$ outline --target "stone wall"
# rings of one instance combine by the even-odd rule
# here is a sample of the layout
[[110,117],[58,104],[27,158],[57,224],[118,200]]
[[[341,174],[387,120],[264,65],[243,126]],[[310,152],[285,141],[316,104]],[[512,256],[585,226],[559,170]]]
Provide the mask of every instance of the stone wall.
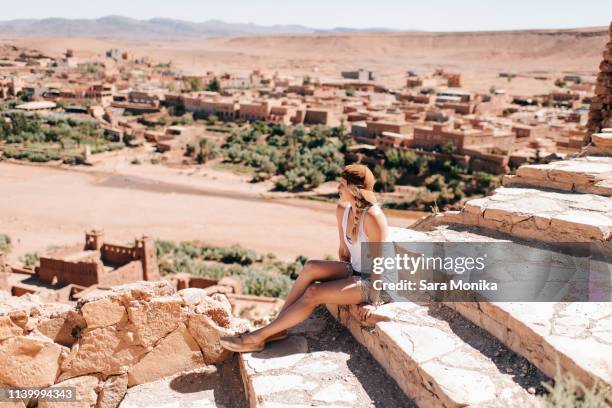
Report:
[[101,252],[101,258],[104,263],[112,266],[117,267],[124,265],[130,262],[136,258],[136,250],[132,247],[109,244],[106,243],[102,245]]
[[133,261],[116,269],[104,272],[100,274],[98,283],[102,285],[119,285],[128,282],[135,282],[143,279],[143,269],[141,261]]
[[42,282],[51,283],[55,280],[60,284],[68,284],[72,283],[84,286],[89,286],[98,283],[100,273],[103,271],[103,267],[99,261],[93,258],[85,261],[72,262],[45,257],[41,257],[39,266],[37,269],[37,275]]
[[74,386],[77,390],[78,407],[117,407],[129,387],[156,380],[181,371],[222,361],[228,354],[219,344],[219,337],[245,331],[248,324],[232,316],[230,303],[224,295],[207,296],[202,289],[189,288],[177,292],[168,281],[146,282],[141,281],[91,293],[81,299],[75,307],[63,304],[42,304],[33,297],[16,298],[5,295],[0,300],[0,372],[0,387],[15,386],[23,387]]
[[612,127],[612,22],[609,29],[610,39],[603,52],[603,59],[600,64],[597,79],[595,91],[595,95],[590,106],[589,118],[587,126],[588,134],[585,139],[585,144],[591,143],[591,134],[600,132],[604,128]]

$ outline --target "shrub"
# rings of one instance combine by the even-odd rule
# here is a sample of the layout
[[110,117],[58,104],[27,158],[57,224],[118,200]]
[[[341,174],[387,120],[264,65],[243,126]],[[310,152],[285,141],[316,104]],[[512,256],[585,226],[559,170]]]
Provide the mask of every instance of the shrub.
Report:
[[0,253],[8,254],[10,252],[11,248],[11,239],[8,235],[4,234],[0,234]]
[[189,157],[193,156],[196,150],[195,146],[192,144],[187,144],[186,147],[185,156],[189,156]]
[[292,284],[291,278],[281,275],[277,275],[264,271],[249,269],[245,269],[243,273],[238,275],[244,288],[246,288],[247,294],[259,296],[268,296],[285,298]]
[[53,158],[44,153],[31,153],[29,156],[29,160],[33,162],[47,162],[53,160]]
[[157,240],[156,243],[157,256],[159,257],[173,252],[175,250],[176,246],[173,241],[161,240]]
[[36,251],[32,253],[27,253],[20,257],[19,260],[26,268],[33,268],[38,264],[39,260],[39,255]]
[[442,189],[446,187],[446,184],[443,176],[439,174],[435,174],[425,179],[425,186],[431,191],[442,191]]
[[[596,383],[590,389],[586,387],[571,373],[559,374],[555,377],[554,384],[542,383],[549,393],[542,398],[546,407],[565,408],[604,408],[609,407],[608,401],[612,401],[612,386]],[[557,362],[557,372],[560,372],[559,365]]]
[[78,163],[77,157],[75,156],[68,156],[63,159],[63,163],[69,165],[77,165]]
[[229,247],[218,247],[206,245],[195,241],[185,241],[178,244],[170,241],[158,240],[156,245],[161,275],[184,272],[200,276],[217,279],[227,276],[233,276],[240,280],[246,293],[262,296],[285,297],[294,279],[306,260],[302,255],[290,264],[267,257],[263,263],[263,257],[252,251],[243,248],[237,245]]

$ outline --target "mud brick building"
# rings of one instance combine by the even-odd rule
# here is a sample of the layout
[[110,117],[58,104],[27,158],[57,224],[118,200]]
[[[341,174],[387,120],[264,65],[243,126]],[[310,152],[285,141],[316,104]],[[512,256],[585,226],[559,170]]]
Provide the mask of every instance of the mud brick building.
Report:
[[73,248],[60,251],[40,258],[40,264],[35,271],[38,278],[42,283],[74,284],[82,286],[90,286],[95,284],[114,285],[141,280],[160,280],[155,242],[152,238],[145,237],[135,240],[134,245],[118,245],[102,242],[104,233],[98,229],[86,233],[85,247],[81,250]]

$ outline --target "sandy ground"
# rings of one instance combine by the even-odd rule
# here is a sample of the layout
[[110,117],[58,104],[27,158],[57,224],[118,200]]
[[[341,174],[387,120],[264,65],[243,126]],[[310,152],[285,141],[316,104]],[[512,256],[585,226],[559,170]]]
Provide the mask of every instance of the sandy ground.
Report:
[[[404,85],[406,71],[411,69],[421,73],[429,73],[441,67],[449,71],[463,73],[464,88],[475,91],[487,92],[491,86],[517,94],[530,95],[547,92],[554,88],[554,80],[565,73],[578,73],[588,77],[595,74],[608,38],[606,26],[571,30],[535,30],[461,33],[374,33],[283,35],[273,36],[228,37],[205,40],[165,41],[143,41],[83,38],[23,37],[17,38],[4,36],[0,42],[38,49],[52,56],[59,56],[68,48],[74,49],[78,57],[102,56],[107,49],[115,47],[131,51],[135,56],[150,56],[153,61],[170,62],[187,73],[202,74],[209,70],[247,73],[259,68],[270,74],[277,72],[282,75],[308,75],[339,80],[341,71],[361,67],[374,70],[379,74],[380,83],[393,87]],[[499,72],[512,72],[525,76],[509,82],[498,76]],[[544,81],[532,79],[536,75],[550,76],[550,80]]]
[[[125,243],[142,234],[164,239],[179,240],[195,239],[218,245],[238,244],[263,253],[272,252],[283,259],[291,259],[300,254],[315,258],[327,255],[336,256],[338,243],[334,204],[293,199],[285,200],[272,200],[259,197],[258,186],[246,183],[236,175],[218,172],[223,181],[181,174],[179,170],[150,165],[118,167],[113,171],[95,167],[76,170],[1,162],[0,167],[0,232],[12,237],[14,249],[9,258],[14,261],[24,253],[35,251],[44,252],[50,245],[64,245],[82,242],[86,229],[103,228],[108,241]],[[419,214],[406,213],[399,217],[391,214],[389,221],[391,225],[405,227],[411,224]]]

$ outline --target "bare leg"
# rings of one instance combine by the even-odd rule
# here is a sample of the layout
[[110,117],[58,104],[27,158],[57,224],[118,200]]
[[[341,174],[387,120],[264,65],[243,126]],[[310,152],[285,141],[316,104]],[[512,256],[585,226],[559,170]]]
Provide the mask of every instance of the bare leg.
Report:
[[316,281],[320,281],[324,282],[347,278],[349,275],[346,262],[318,260],[313,260],[306,263],[300,272],[294,284],[286,298],[283,306],[279,312],[279,316],[283,312],[303,295],[307,288]]
[[294,326],[308,318],[316,306],[320,304],[361,304],[361,291],[352,276],[348,278],[310,285],[301,297],[290,306],[272,322],[268,325],[250,333],[243,335],[243,339],[244,343],[256,343],[261,341],[276,333]]

